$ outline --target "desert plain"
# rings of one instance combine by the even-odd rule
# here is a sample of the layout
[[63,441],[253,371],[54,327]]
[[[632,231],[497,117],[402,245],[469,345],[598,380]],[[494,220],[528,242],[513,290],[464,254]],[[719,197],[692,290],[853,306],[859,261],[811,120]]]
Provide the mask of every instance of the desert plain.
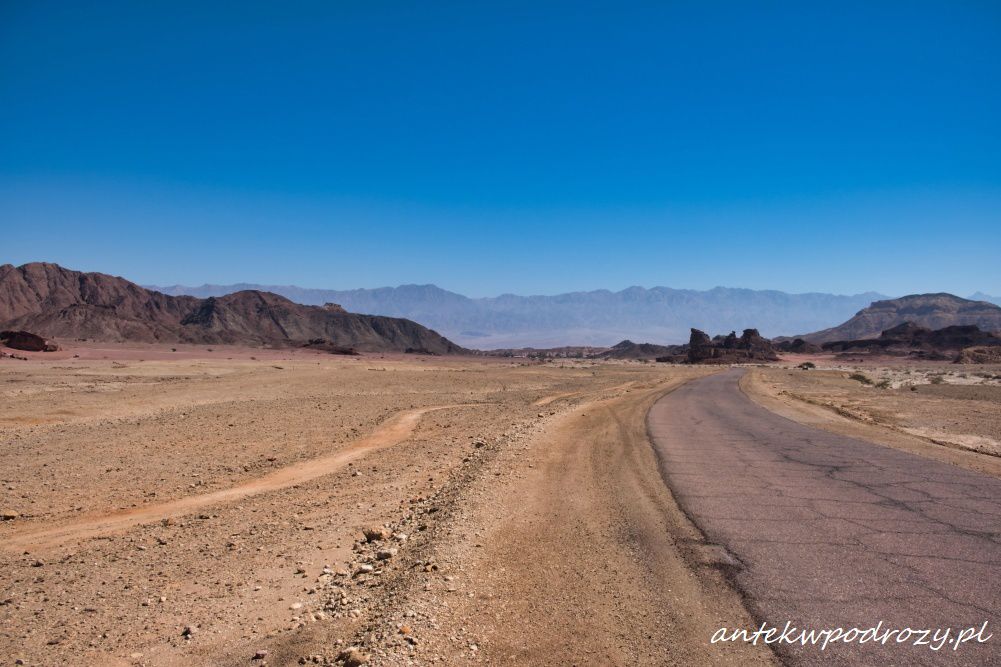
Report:
[[423,665],[507,664],[613,665],[776,664],[784,659],[766,647],[708,642],[718,627],[756,627],[761,611],[733,579],[732,558],[680,504],[649,433],[648,414],[659,399],[709,376],[738,372],[740,390],[757,405],[787,420],[994,479],[1001,477],[1001,368],[982,366],[825,363],[802,371],[799,358],[732,371],[728,367],[611,361],[365,354],[357,356],[234,347],[77,344],[0,363],[0,665],[255,665],[318,664]]

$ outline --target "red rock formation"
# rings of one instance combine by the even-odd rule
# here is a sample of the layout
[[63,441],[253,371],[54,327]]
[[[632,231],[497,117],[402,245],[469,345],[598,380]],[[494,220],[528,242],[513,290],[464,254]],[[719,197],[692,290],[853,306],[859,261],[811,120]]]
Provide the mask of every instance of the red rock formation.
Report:
[[300,305],[276,294],[249,290],[207,299],[184,296],[174,297],[140,287],[124,279],[103,274],[71,271],[54,264],[36,263],[19,267],[0,265],[0,327],[39,331],[51,336],[109,341],[172,342],[284,346],[301,344],[321,337],[333,346],[368,351],[400,351],[419,348],[437,354],[461,353],[463,349],[435,332],[407,319],[353,314],[331,303],[324,307]]

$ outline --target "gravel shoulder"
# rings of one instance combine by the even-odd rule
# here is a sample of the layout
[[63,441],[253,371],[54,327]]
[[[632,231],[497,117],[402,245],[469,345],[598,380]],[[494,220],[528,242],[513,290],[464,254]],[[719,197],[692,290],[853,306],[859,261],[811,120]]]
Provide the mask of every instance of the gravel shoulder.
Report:
[[[833,433],[861,439],[974,471],[1001,478],[1001,457],[994,455],[993,443],[1001,440],[1001,387],[994,384],[934,384],[924,381],[912,392],[907,384],[894,389],[871,386],[849,378],[850,373],[867,373],[866,377],[880,378],[879,369],[823,370],[807,371],[774,367],[750,369],[740,381],[740,389],[758,404],[788,419]],[[893,369],[897,375],[920,376],[923,372],[910,369]]]

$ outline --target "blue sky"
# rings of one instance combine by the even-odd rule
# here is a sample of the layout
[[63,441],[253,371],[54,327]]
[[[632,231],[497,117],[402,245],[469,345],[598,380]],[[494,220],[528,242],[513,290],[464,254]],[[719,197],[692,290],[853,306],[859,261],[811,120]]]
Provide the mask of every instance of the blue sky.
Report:
[[1001,5],[995,2],[389,3],[380,2],[266,3],[42,3],[0,4],[0,262],[54,261],[73,268],[118,274],[143,283],[251,282],[344,288],[431,282],[472,296],[660,285],[701,289],[719,285],[804,291],[905,293],[935,291],[1001,293]]

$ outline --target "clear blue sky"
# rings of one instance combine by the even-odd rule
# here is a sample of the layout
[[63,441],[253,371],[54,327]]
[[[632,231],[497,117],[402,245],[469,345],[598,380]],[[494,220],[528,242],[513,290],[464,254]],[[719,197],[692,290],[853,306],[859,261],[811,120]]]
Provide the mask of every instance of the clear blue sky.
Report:
[[257,282],[343,288],[432,282],[465,294],[540,293],[635,285],[704,288],[720,285],[800,291],[1001,293],[1001,2],[386,3],[382,2],[175,2],[2,2],[0,8],[0,262],[54,261],[76,269],[105,271],[145,283]]

